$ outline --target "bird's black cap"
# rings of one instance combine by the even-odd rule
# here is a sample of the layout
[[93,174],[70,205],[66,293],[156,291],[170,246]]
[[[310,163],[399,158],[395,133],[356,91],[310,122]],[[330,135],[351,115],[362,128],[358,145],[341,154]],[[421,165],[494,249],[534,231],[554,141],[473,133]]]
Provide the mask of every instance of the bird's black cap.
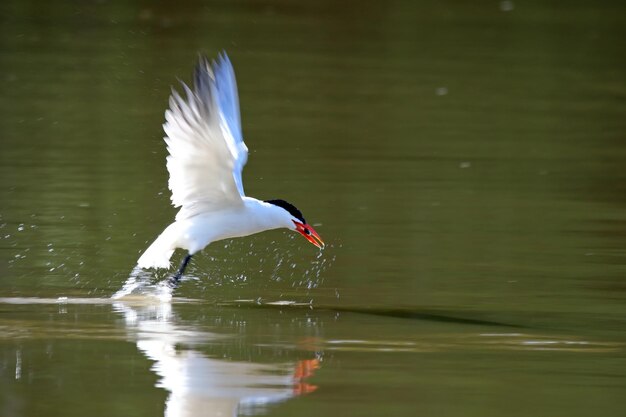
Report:
[[282,208],[288,212],[294,217],[301,221],[303,224],[307,224],[301,212],[293,205],[284,200],[278,199],[273,200],[266,200],[265,202],[275,205]]

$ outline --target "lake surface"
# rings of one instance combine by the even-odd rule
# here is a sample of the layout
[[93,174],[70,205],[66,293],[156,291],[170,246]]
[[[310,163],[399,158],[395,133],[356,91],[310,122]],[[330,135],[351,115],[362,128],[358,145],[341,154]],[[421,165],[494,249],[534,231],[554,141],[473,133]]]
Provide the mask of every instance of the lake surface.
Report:
[[[371,2],[176,2],[125,4],[104,1],[55,3],[10,1],[0,5],[0,416],[218,416],[241,415],[298,416],[619,416],[626,407],[626,99],[624,46],[626,10],[622,2],[589,3],[414,1]],[[251,152],[244,176],[246,194],[264,199],[283,198],[296,204],[328,244],[322,253],[291,232],[277,231],[211,245],[192,260],[187,275],[169,303],[140,293],[120,299],[111,298],[127,281],[139,255],[176,214],[170,205],[161,125],[171,87],[188,80],[199,51],[213,56],[226,49],[238,77],[244,136]],[[150,275],[144,293],[152,291],[169,275],[164,270]]]

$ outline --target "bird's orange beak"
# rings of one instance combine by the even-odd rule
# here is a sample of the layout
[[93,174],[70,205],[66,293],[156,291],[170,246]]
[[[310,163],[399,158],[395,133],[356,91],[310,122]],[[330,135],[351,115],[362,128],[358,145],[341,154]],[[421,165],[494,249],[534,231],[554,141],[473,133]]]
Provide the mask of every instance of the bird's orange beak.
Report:
[[321,249],[323,249],[325,245],[323,241],[316,231],[309,225],[294,221],[293,221],[296,227],[296,231],[303,235],[309,242]]

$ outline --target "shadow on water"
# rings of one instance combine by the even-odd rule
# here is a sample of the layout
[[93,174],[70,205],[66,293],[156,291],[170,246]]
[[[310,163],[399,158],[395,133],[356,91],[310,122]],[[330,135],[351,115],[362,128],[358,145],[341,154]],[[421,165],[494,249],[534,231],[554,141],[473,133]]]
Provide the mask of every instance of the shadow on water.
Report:
[[[487,326],[495,326],[517,328],[523,328],[527,326],[473,317],[469,317],[467,312],[455,312],[421,308],[386,308],[313,304],[290,301],[260,302],[253,300],[238,300],[234,301],[219,302],[220,305],[227,306],[247,307],[257,309],[282,309],[287,307],[294,309],[314,309],[318,311],[327,311],[339,313],[351,313],[393,318],[430,321],[435,322]],[[151,297],[165,302],[171,300],[178,284],[173,284],[170,278],[155,283],[153,274],[136,266],[121,289],[113,295],[111,299],[122,299],[130,297]]]
[[[369,315],[392,318],[420,320],[436,322],[486,326],[494,326],[518,328],[526,328],[527,326],[468,317],[461,316],[468,313],[454,312],[447,312],[424,309],[408,308],[387,308],[365,307],[352,307],[325,305],[315,305],[284,302],[278,302],[276,303],[255,303],[250,305],[254,308],[284,308],[284,306],[288,306],[292,308],[314,308],[319,311],[327,311],[343,313],[351,313]],[[227,305],[231,305],[234,303],[223,303]]]

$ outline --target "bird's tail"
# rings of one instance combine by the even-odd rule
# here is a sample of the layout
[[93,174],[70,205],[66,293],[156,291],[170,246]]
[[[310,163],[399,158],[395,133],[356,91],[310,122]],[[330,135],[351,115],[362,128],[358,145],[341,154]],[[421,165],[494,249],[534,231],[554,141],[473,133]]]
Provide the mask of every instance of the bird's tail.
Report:
[[141,256],[138,260],[137,265],[141,268],[170,268],[170,258],[175,250],[177,237],[175,223],[167,227],[148,248]]

